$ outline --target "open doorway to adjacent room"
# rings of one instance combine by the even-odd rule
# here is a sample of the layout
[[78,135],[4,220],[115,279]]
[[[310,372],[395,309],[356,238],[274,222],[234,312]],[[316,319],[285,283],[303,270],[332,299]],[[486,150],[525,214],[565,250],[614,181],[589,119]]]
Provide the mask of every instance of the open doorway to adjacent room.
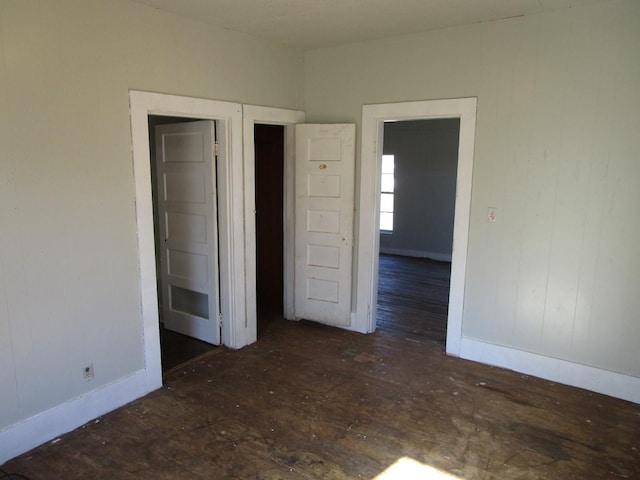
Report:
[[398,333],[408,338],[434,342],[445,346],[446,340],[448,305],[450,284],[460,124],[459,117],[384,122],[383,149],[380,184],[380,205],[377,314],[377,329]]

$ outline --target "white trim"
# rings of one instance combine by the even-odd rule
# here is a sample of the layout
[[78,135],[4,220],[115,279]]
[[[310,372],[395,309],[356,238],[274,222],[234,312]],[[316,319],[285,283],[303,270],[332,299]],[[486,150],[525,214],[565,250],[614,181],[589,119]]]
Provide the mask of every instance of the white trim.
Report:
[[369,105],[363,106],[362,121],[362,147],[360,173],[360,189],[359,236],[356,278],[357,298],[354,330],[367,333],[375,330],[375,322],[377,295],[378,265],[377,259],[379,248],[378,219],[381,159],[384,121],[394,121],[437,118],[460,118],[460,129],[452,258],[452,267],[448,317],[446,352],[451,355],[459,355],[462,335],[462,322],[468,241],[477,99],[473,98],[453,99]]
[[585,389],[640,404],[640,378],[592,367],[542,355],[488,343],[473,339],[464,337],[461,342],[460,357],[466,359],[513,370],[518,372]]
[[284,300],[283,305],[285,318],[293,319],[294,260],[293,255],[294,215],[294,163],[295,157],[293,125],[305,122],[305,113],[301,111],[248,105],[243,105],[244,182],[245,226],[245,262],[246,268],[245,287],[246,297],[245,301],[248,344],[257,339],[256,278],[255,183],[255,154],[254,127],[256,123],[263,124],[281,125],[285,126],[285,156],[284,203],[285,207],[284,229]]
[[142,370],[130,376],[76,398],[0,431],[0,465],[11,459],[63,434],[81,426],[87,422],[148,393],[156,389],[158,385],[149,382],[149,373]]
[[136,201],[136,214],[143,328],[145,342],[144,351],[146,371],[154,378],[154,384],[161,387],[161,368],[157,305],[155,255],[150,172],[148,115],[163,115],[216,120],[221,153],[218,160],[218,197],[221,312],[223,317],[222,331],[222,343],[232,348],[240,348],[247,344],[246,337],[244,299],[244,251],[236,245],[243,245],[244,228],[242,220],[243,212],[242,138],[240,134],[242,127],[242,106],[235,103],[131,90],[129,94],[130,102],[133,158]]
[[284,223],[284,240],[283,244],[284,254],[283,258],[284,262],[284,282],[283,315],[285,319],[291,320],[295,320],[295,252],[294,248],[295,242],[295,130],[295,124],[302,123],[305,121],[305,112],[297,112],[301,115],[295,117],[297,122],[285,125],[285,134],[284,199],[285,216]]
[[428,251],[388,247],[380,247],[379,252],[385,254],[387,254],[403,256],[419,258],[426,258],[438,261],[448,262],[452,262],[452,255],[447,253],[431,252]]

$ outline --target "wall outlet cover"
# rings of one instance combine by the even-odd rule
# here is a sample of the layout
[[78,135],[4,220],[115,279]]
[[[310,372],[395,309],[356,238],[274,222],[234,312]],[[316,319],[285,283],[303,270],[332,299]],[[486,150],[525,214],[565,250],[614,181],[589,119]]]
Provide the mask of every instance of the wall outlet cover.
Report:
[[90,380],[94,378],[94,368],[93,363],[91,363],[83,368],[83,372],[82,375],[83,379],[88,380]]

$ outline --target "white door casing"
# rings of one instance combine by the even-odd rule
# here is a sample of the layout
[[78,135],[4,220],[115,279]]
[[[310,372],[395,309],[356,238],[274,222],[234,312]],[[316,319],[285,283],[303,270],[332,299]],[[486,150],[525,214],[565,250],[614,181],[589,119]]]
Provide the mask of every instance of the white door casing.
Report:
[[208,120],[195,122],[160,125],[156,127],[156,163],[158,187],[157,203],[160,241],[161,267],[162,315],[165,328],[216,345],[220,342],[217,227],[216,171],[215,164],[215,122]]
[[446,353],[459,357],[462,337],[462,323],[470,213],[477,98],[460,98],[456,99],[421,101],[371,105],[363,105],[362,124],[362,149],[359,185],[360,185],[357,270],[355,275],[357,293],[354,330],[366,333],[375,331],[378,280],[380,180],[384,121],[391,121],[445,118],[460,118],[460,129],[454,222],[454,230],[447,330]]
[[155,115],[216,120],[216,137],[219,145],[217,163],[218,217],[218,243],[220,282],[220,309],[222,313],[222,343],[231,348],[240,348],[251,342],[247,339],[245,321],[245,297],[244,250],[240,245],[244,242],[243,207],[242,142],[242,106],[236,103],[189,97],[131,90],[129,94],[135,191],[135,206],[144,348],[145,367],[141,374],[147,392],[162,386],[162,373],[160,351],[155,247],[154,242],[153,211],[149,149],[148,115]]
[[295,147],[295,124],[304,123],[305,113],[301,111],[250,105],[243,105],[243,132],[244,154],[245,229],[246,297],[245,301],[246,307],[247,342],[251,343],[257,340],[256,265],[256,231],[255,216],[256,212],[255,193],[255,148],[254,129],[256,124],[282,125],[285,129],[284,188],[284,287],[283,312],[286,319],[294,319],[294,197]]
[[295,221],[295,317],[345,327],[351,327],[352,262],[354,202],[355,124],[305,124],[296,126]]

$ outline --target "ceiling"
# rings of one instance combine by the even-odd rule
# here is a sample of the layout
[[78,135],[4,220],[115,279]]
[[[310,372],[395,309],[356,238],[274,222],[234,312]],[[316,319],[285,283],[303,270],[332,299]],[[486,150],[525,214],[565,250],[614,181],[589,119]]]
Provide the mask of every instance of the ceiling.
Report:
[[220,27],[245,33],[303,51],[460,25],[470,24],[537,13],[599,2],[604,0],[132,0],[152,7]]

